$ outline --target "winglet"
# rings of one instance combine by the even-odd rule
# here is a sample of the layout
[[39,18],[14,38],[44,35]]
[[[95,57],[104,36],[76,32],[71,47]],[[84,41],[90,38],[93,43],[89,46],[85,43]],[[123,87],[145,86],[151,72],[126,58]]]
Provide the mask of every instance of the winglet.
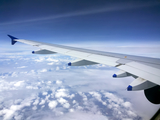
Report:
[[11,44],[13,45],[18,41],[15,41],[15,39],[19,39],[10,35],[8,35],[11,39]]

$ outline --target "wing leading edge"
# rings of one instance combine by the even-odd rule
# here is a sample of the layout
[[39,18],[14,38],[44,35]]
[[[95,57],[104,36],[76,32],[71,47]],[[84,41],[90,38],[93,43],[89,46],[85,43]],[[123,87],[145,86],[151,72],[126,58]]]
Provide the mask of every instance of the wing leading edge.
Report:
[[79,48],[64,46],[60,45],[50,44],[39,42],[29,40],[19,39],[10,35],[8,35],[11,39],[12,45],[14,45],[17,41],[20,42],[34,46],[38,47],[42,50],[38,50],[38,52],[34,52],[34,51],[31,53],[44,54],[50,54],[59,53],[75,57],[79,58],[78,59],[72,63],[72,62],[68,64],[70,66],[75,65],[73,66],[87,65],[98,64],[98,63],[107,65],[119,68],[121,71],[113,75],[114,78],[133,76],[135,79],[127,88],[128,91],[139,90],[143,90],[151,88],[157,85],[160,85],[160,59],[156,58],[152,58],[136,56],[122,54],[106,52],[97,51]]

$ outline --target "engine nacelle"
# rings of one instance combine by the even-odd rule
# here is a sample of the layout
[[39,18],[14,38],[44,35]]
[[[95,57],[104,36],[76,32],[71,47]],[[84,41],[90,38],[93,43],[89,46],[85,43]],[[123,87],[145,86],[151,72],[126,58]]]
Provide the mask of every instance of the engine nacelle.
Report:
[[151,103],[156,104],[160,104],[160,87],[158,84],[157,86],[144,90],[144,93],[146,97]]

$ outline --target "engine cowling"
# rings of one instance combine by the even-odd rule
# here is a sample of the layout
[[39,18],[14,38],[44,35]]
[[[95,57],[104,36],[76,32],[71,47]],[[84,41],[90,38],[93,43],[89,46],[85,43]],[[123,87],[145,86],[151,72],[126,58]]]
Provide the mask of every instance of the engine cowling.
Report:
[[156,104],[160,104],[160,87],[158,84],[157,86],[144,90],[144,93],[146,97],[151,103]]

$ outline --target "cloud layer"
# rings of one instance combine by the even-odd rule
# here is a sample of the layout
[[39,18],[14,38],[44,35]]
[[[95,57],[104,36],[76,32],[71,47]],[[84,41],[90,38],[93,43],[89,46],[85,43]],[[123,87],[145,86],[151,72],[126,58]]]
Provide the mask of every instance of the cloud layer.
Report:
[[[141,98],[142,94],[139,94],[137,100],[131,100],[132,95],[128,96],[127,92],[125,89],[128,83],[134,79],[130,78],[123,79],[123,83],[120,79],[113,81],[112,74],[117,71],[117,69],[108,67],[105,65],[99,65],[80,67],[67,67],[67,62],[74,60],[74,58],[65,56],[61,56],[57,57],[53,56],[40,56],[24,57],[26,56],[12,57],[8,56],[8,59],[1,59],[1,64],[2,66],[0,76],[0,109],[0,119],[6,120],[11,119],[15,120],[28,119],[28,120],[33,119],[37,120],[40,119],[44,120],[46,119],[67,120],[72,118],[77,120],[81,119],[88,120],[100,119],[104,120],[127,119],[141,119],[150,118],[150,116],[145,116],[137,111],[135,106],[139,103],[139,99],[147,101],[145,98]],[[3,64],[8,64],[10,67],[3,66]],[[157,110],[152,108],[150,109]]]

